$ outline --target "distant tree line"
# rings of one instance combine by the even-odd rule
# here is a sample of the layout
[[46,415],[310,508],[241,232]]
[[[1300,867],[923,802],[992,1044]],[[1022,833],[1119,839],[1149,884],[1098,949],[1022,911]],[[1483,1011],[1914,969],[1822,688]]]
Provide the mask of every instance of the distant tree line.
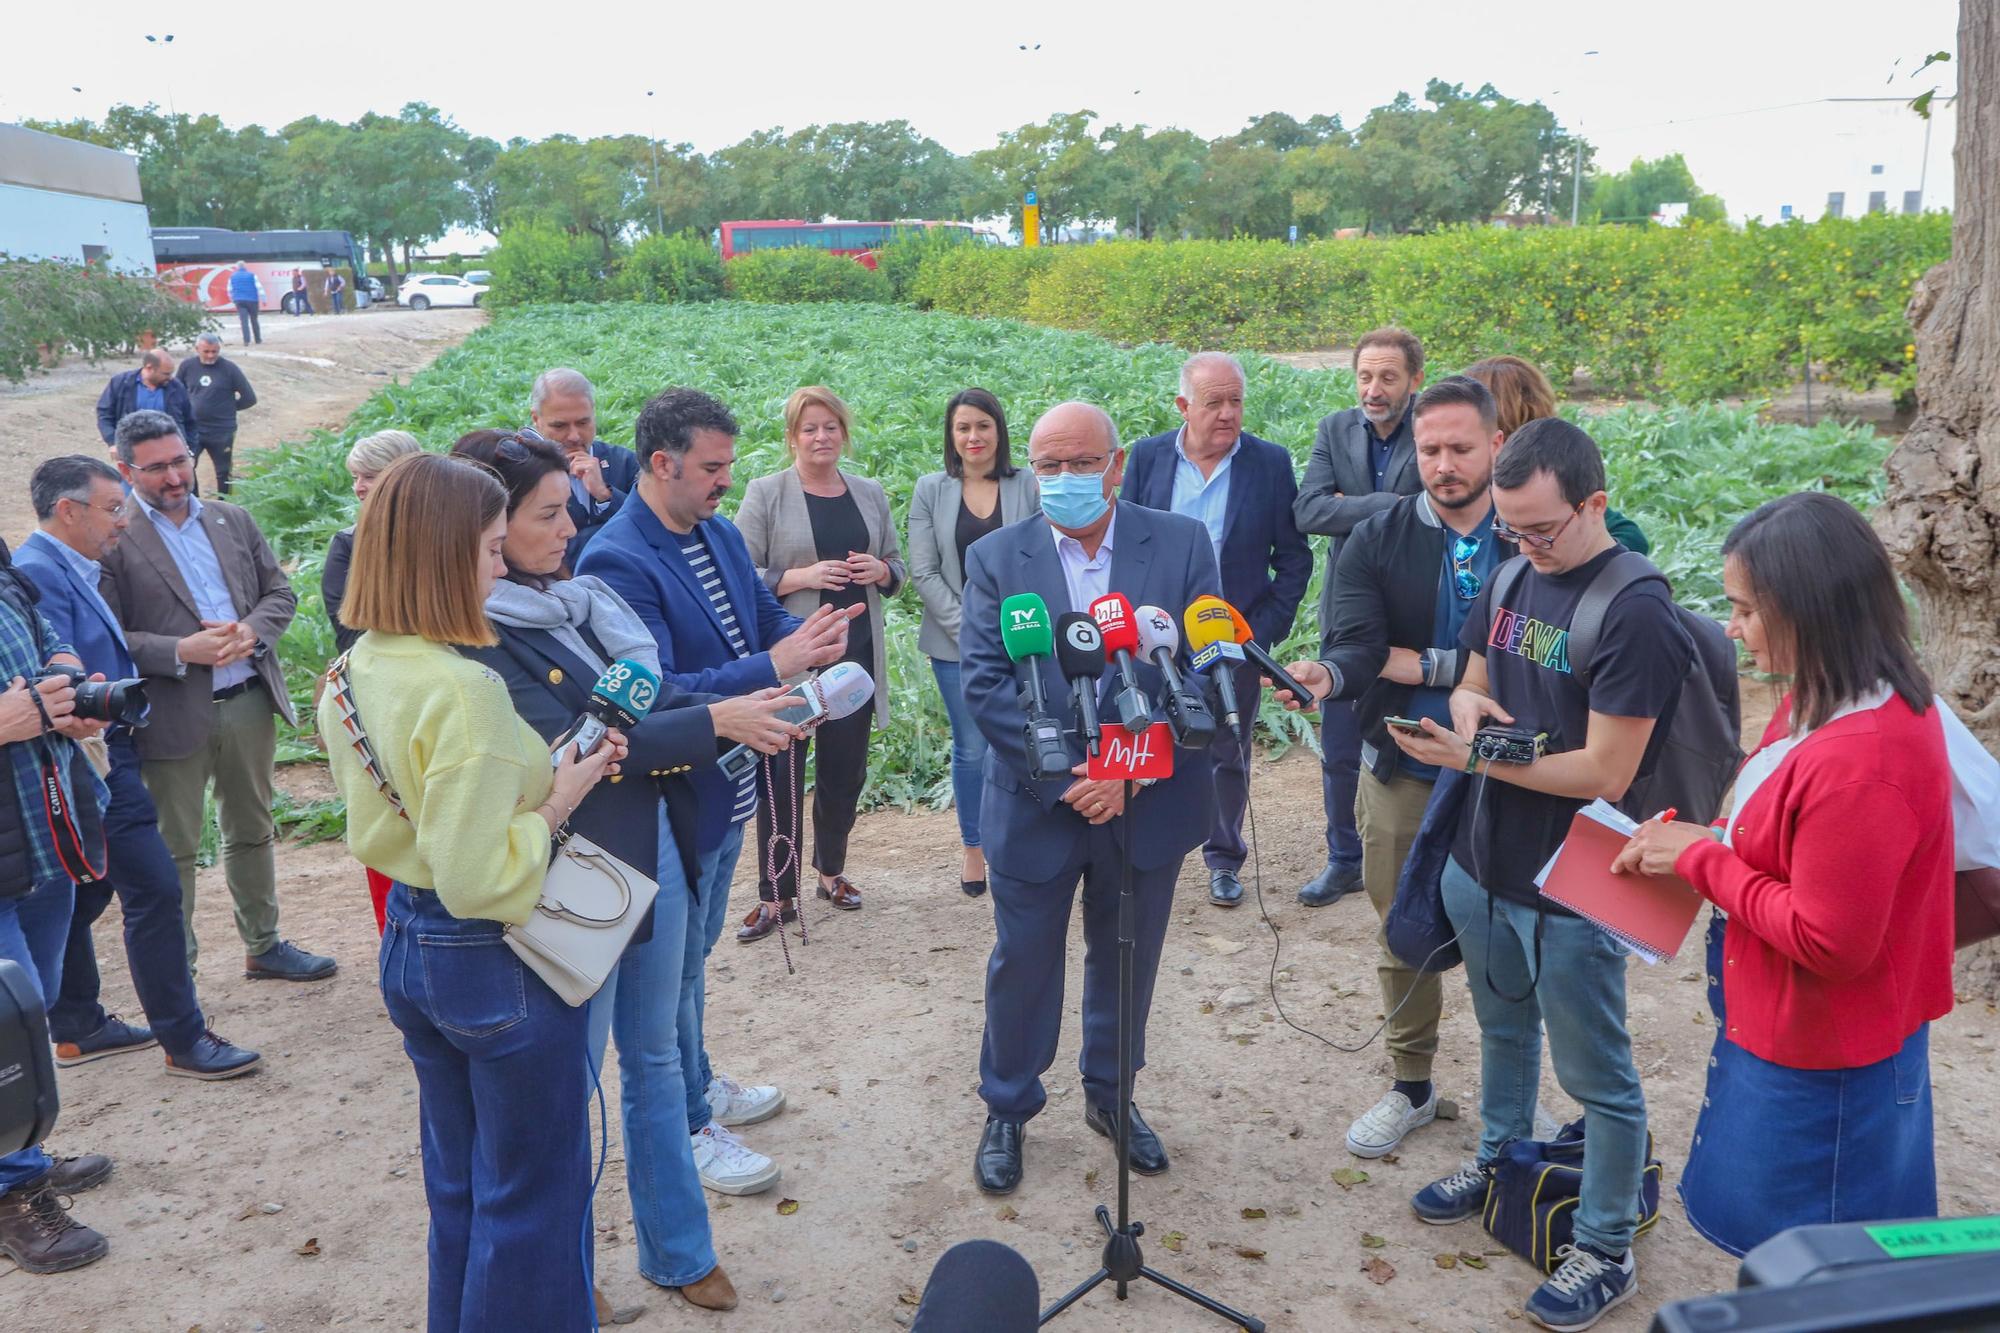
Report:
[[498,141],[469,134],[438,109],[421,102],[344,124],[309,116],[272,131],[255,124],[232,129],[214,115],[165,114],[155,105],[114,107],[102,121],[27,122],[31,127],[134,153],[154,225],[346,228],[391,265],[459,225],[494,232],[525,221],[596,239],[608,256],[620,238],[648,232],[708,234],[723,219],[770,217],[866,219],[1012,217],[1018,229],[1023,191],[1037,191],[1045,235],[1096,220],[1138,237],[1282,238],[1293,225],[1306,237],[1352,228],[1371,233],[1419,232],[1511,214],[1567,216],[1574,172],[1581,168],[1593,218],[1604,192],[1607,219],[1641,216],[1648,190],[1677,187],[1678,177],[1641,162],[1617,178],[1592,175],[1593,152],[1540,104],[1433,79],[1420,101],[1404,93],[1348,130],[1338,116],[1265,114],[1234,134],[1207,141],[1185,130],[1110,123],[1084,109],[1004,132],[993,146],[960,157],[902,120],[765,129],[711,154],[637,135]]

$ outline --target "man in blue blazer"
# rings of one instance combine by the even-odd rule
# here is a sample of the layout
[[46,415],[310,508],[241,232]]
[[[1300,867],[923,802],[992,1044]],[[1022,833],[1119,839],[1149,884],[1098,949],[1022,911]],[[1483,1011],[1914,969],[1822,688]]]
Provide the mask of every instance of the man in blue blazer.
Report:
[[554,368],[539,374],[530,391],[531,429],[564,450],[571,467],[570,517],[577,530],[568,547],[567,562],[574,571],[586,546],[623,506],[636,482],[640,466],[634,451],[597,439],[593,384],[579,372],[569,368]]
[[[67,1066],[161,1045],[168,1073],[215,1081],[249,1073],[259,1063],[259,1053],[232,1045],[208,1029],[187,962],[178,870],[160,832],[155,806],[144,784],[131,727],[116,724],[105,733],[111,763],[104,823],[108,858],[107,878],[78,885],[59,989],[47,1013],[58,1064]],[[98,591],[98,560],[120,541],[129,521],[123,483],[117,470],[101,459],[70,455],[45,461],[34,472],[29,486],[39,525],[15,555],[15,563],[37,586],[40,610],[90,673],[121,681],[138,675],[119,622]],[[115,892],[120,902],[130,974],[151,1029],[130,1024],[103,1010],[91,929]]]
[[[698,694],[734,696],[772,687],[838,660],[845,649],[848,614],[826,607],[803,621],[787,613],[756,573],[740,533],[716,508],[731,488],[737,423],[721,402],[698,391],[672,388],[647,402],[634,425],[640,474],[631,499],[603,525],[577,570],[601,578],[639,614],[658,644],[663,680]],[[713,1072],[702,1042],[705,962],[726,920],[728,892],[748,821],[757,809],[755,774],[739,783],[711,764],[689,774],[696,801],[697,898],[704,908],[701,929],[690,931],[679,1028],[697,1165],[707,1186],[729,1193],[731,1180],[767,1178],[770,1162],[727,1133],[728,1126],[763,1120],[783,1106],[783,1094],[777,1088],[744,1086]],[[768,934],[759,906],[744,929]]]
[[[1242,431],[1246,378],[1238,360],[1221,352],[1203,352],[1191,357],[1182,367],[1176,407],[1186,423],[1180,430],[1150,437],[1133,446],[1120,494],[1128,502],[1193,517],[1204,524],[1216,555],[1224,597],[1246,617],[1257,642],[1274,651],[1289,636],[1312,572],[1312,555],[1292,516],[1297,487],[1291,455],[1282,447]],[[1204,849],[1212,903],[1233,908],[1244,899],[1239,873],[1248,851],[1240,833],[1248,800],[1250,740],[1261,697],[1260,673],[1246,663],[1233,673],[1242,723],[1238,729],[1221,728],[1212,750],[1218,816]],[[1165,608],[1178,617],[1184,607]]]
[[185,387],[176,377],[177,363],[165,349],[156,347],[145,352],[139,368],[118,373],[110,378],[96,406],[97,425],[106,447],[112,446],[118,422],[134,411],[148,408],[164,412],[174,419],[189,450],[198,456],[199,425],[194,418],[191,400]]
[[[1127,813],[1121,783],[1085,779],[1083,747],[1071,738],[1072,779],[1037,781],[1029,775],[1016,672],[1001,641],[1000,605],[1009,594],[1037,592],[1054,615],[1084,610],[1108,592],[1175,611],[1221,590],[1211,545],[1198,521],[1116,502],[1124,459],[1111,418],[1096,406],[1072,401],[1051,409],[1035,426],[1027,452],[1040,489],[1042,512],[982,538],[968,549],[960,641],[966,701],[989,746],[981,810],[996,931],[987,977],[979,1091],[989,1112],[975,1161],[975,1182],[988,1193],[1009,1193],[1021,1180],[1024,1127],[1047,1100],[1041,1077],[1054,1061],[1062,1019],[1067,926],[1077,885],[1081,881],[1086,954],[1082,992],[1083,1042],[1080,1061],[1089,1127],[1113,1138],[1117,1121],[1118,900],[1121,870],[1118,817],[1130,818],[1134,901],[1135,1069],[1144,1065],[1144,1031],[1176,883],[1185,856],[1213,825],[1215,801],[1208,752],[1176,750],[1174,775],[1137,791]],[[1167,1153],[1134,1107],[1127,1155],[1134,1170],[1151,1175],[1168,1169]],[[1051,657],[1035,665],[1050,700],[1068,700],[1070,691]],[[1160,673],[1149,663],[1139,668],[1140,684],[1154,700],[1160,696]],[[1109,717],[1116,672],[1108,668],[1100,680],[1101,714]]]

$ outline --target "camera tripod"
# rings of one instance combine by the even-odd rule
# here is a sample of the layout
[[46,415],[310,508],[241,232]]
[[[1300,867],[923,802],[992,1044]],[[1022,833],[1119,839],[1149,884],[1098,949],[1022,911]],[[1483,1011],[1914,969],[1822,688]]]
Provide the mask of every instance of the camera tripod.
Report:
[[1038,1322],[1045,1325],[1106,1281],[1114,1282],[1116,1299],[1126,1301],[1130,1284],[1142,1278],[1253,1333],[1264,1333],[1265,1324],[1145,1265],[1139,1241],[1145,1225],[1129,1217],[1131,1171],[1128,1151],[1133,1084],[1134,988],[1133,965],[1135,937],[1131,857],[1131,806],[1136,790],[1129,776],[1123,783],[1125,810],[1119,817],[1120,884],[1118,922],[1118,993],[1117,1046],[1119,1077],[1115,1146],[1118,1162],[1117,1220],[1115,1227],[1109,1209],[1100,1203],[1094,1213],[1107,1238],[1099,1269],[1042,1313]]

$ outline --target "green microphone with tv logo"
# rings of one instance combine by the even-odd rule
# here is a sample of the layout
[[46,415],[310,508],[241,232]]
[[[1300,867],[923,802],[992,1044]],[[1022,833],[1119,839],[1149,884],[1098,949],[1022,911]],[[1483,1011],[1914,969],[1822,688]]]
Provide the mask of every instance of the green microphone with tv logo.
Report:
[[1041,781],[1070,777],[1072,763],[1063,739],[1062,727],[1049,711],[1039,662],[1052,658],[1054,643],[1052,622],[1045,599],[1034,593],[1020,593],[1004,598],[999,611],[1003,646],[1014,667],[1021,689],[1021,703],[1025,716],[1025,751],[1030,776]]

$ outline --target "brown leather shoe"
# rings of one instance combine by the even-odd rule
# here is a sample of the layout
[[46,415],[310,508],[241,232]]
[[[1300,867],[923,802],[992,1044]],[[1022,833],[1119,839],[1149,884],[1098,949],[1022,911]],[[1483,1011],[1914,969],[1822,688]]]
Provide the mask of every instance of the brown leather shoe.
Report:
[[763,938],[776,930],[781,922],[788,924],[798,920],[796,908],[788,906],[778,913],[767,911],[769,905],[760,900],[753,907],[736,933],[736,940],[741,943],[749,943]]
[[862,906],[861,891],[843,875],[835,875],[833,887],[829,888],[822,882],[815,891],[820,899],[828,900],[834,908],[847,911],[860,910]]
[[614,1306],[599,1287],[593,1286],[593,1294],[597,1325],[601,1329],[608,1326],[628,1324],[635,1321],[646,1309],[643,1305],[620,1308]]
[[39,1183],[30,1188],[16,1189],[0,1195],[0,1252],[13,1260],[21,1269],[34,1274],[48,1274],[79,1268],[102,1258],[108,1251],[108,1242],[102,1235],[70,1218],[65,1202],[47,1185]]
[[719,1311],[733,1310],[738,1305],[738,1295],[719,1263],[711,1272],[695,1283],[677,1289],[683,1298],[691,1304],[701,1308]]

